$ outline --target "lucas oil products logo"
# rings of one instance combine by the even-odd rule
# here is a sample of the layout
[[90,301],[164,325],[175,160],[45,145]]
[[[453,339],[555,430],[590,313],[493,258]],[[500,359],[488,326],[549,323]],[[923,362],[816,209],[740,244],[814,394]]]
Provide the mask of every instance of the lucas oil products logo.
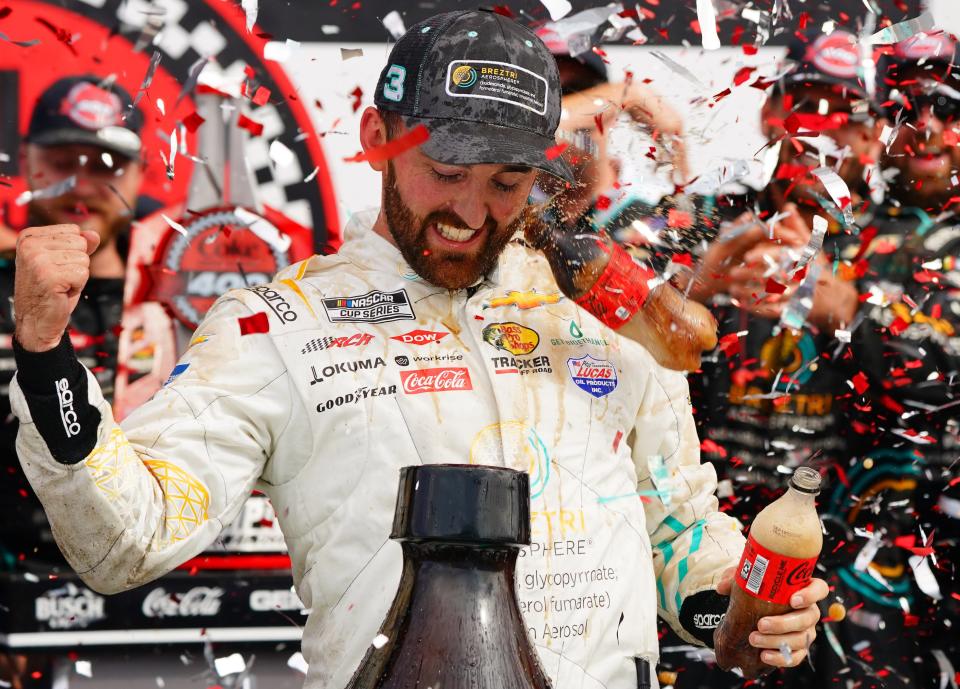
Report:
[[411,304],[405,291],[401,289],[391,292],[373,291],[357,296],[323,299],[323,305],[329,320],[334,323],[345,322],[357,322],[380,323],[401,320],[412,320],[416,318]]
[[537,348],[540,338],[537,332],[520,324],[513,322],[504,322],[502,323],[491,323],[484,328],[482,334],[483,340],[500,351],[504,351],[514,355],[528,355]]
[[580,388],[596,398],[600,398],[614,391],[618,383],[616,369],[610,362],[598,359],[589,355],[577,358],[570,358],[567,362],[571,377],[574,383]]

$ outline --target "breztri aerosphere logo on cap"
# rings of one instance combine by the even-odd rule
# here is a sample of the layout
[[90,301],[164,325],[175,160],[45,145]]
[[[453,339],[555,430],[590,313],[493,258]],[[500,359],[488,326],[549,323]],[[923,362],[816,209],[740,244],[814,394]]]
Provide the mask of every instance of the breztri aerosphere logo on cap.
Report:
[[542,76],[520,66],[504,62],[480,60],[454,60],[448,64],[446,91],[449,96],[480,98],[498,101],[530,110],[543,116],[547,110],[549,86],[547,80]]

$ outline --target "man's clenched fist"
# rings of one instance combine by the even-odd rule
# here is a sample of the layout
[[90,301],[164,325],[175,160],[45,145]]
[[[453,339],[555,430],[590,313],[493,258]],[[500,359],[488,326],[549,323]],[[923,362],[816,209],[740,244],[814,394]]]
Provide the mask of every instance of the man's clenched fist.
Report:
[[15,335],[18,342],[27,351],[38,352],[50,350],[58,345],[89,276],[90,256],[101,242],[97,233],[79,228],[75,225],[62,224],[43,227],[28,228],[19,234],[17,242],[14,301]]

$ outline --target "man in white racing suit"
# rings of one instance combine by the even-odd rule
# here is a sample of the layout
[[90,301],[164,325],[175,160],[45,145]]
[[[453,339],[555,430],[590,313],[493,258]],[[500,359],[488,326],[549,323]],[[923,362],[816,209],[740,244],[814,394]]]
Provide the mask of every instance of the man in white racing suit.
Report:
[[[560,294],[545,259],[524,245],[518,234],[529,193],[539,170],[569,179],[566,163],[547,156],[560,115],[558,77],[553,57],[531,32],[492,11],[442,13],[413,28],[395,45],[360,130],[364,156],[383,177],[382,209],[352,217],[340,254],[303,261],[280,272],[271,284],[233,291],[216,302],[162,390],[118,426],[93,377],[77,361],[62,331],[86,276],[86,259],[96,239],[71,225],[29,229],[20,236],[15,300],[18,373],[10,392],[19,421],[18,454],[66,557],[91,588],[109,594],[146,583],[206,549],[235,516],[254,487],[269,495],[286,539],[298,594],[310,612],[303,640],[310,689],[342,689],[377,634],[400,579],[401,551],[389,538],[400,466],[441,462],[489,464],[530,471],[533,542],[519,561],[517,586],[522,612],[547,674],[558,689],[632,689],[636,684],[634,658],[657,659],[657,611],[690,643],[708,644],[744,543],[737,522],[716,510],[714,469],[701,463],[685,378],[660,367],[642,347],[610,330]],[[792,612],[769,619],[750,639],[771,666],[796,665],[812,638],[826,584],[817,579],[798,595]]]

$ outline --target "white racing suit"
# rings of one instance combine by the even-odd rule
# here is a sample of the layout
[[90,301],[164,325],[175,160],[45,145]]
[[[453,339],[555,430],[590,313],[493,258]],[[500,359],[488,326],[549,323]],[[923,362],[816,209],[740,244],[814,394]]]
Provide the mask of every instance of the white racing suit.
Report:
[[[522,613],[546,671],[557,689],[634,689],[634,657],[657,661],[657,611],[688,641],[699,643],[679,619],[682,602],[715,588],[724,569],[736,564],[744,544],[737,521],[717,511],[714,469],[701,463],[685,378],[658,366],[640,345],[618,336],[560,294],[545,260],[516,240],[507,247],[489,277],[470,289],[447,291],[420,280],[393,246],[370,230],[376,213],[355,215],[340,254],[303,261],[282,271],[270,285],[231,291],[212,308],[164,388],[118,426],[88,371],[50,383],[60,414],[46,431],[31,422],[46,398],[29,390],[23,364],[10,394],[21,425],[17,446],[23,467],[46,510],[62,552],[87,584],[101,593],[116,592],[147,583],[209,547],[255,488],[270,496],[288,546],[297,593],[311,611],[302,640],[310,689],[343,689],[376,636],[400,581],[401,547],[389,539],[401,466],[423,463],[478,463],[530,471],[533,544],[520,553],[516,582]],[[65,395],[86,377],[88,405]],[[75,446],[87,432],[90,447]]]

